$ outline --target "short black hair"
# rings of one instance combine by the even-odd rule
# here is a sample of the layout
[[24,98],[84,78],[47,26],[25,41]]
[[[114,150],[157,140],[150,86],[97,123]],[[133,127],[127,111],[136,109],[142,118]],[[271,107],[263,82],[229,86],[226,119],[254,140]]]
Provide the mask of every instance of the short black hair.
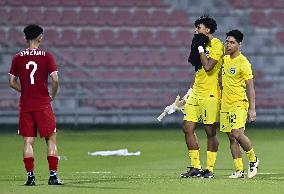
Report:
[[243,41],[243,37],[244,37],[243,33],[237,29],[233,30],[232,30],[226,33],[227,38],[229,36],[230,36],[234,37],[238,43],[242,42]]
[[36,38],[41,34],[43,33],[43,28],[35,24],[31,24],[27,26],[26,26],[23,31],[25,35],[26,40],[32,40]]
[[205,15],[200,17],[195,21],[195,26],[196,28],[199,24],[203,24],[206,27],[210,29],[210,33],[214,34],[213,33],[217,30],[217,25],[216,21],[212,18],[208,16]]

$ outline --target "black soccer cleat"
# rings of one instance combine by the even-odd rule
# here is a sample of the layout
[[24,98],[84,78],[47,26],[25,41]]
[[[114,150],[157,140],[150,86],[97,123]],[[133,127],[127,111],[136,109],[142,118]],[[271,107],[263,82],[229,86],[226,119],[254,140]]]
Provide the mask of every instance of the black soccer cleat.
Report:
[[201,177],[202,178],[214,178],[214,173],[208,170],[208,169],[204,169],[206,170],[203,170]]
[[189,169],[189,170],[185,172],[180,174],[181,178],[186,178],[201,177],[202,175],[202,169],[200,169],[192,167],[188,167]]
[[26,182],[23,184],[26,186],[35,186],[36,185],[35,180],[35,176],[28,176],[28,178]]
[[61,180],[55,175],[56,176],[50,176],[48,181],[48,185],[64,185],[64,182]]

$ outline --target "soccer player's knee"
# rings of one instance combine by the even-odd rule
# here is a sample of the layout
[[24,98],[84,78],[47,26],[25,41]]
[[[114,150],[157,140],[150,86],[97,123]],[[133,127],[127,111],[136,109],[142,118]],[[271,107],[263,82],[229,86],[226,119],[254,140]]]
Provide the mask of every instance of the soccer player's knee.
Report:
[[242,131],[238,130],[233,130],[231,134],[232,134],[233,138],[235,138],[237,140],[241,138],[243,134]]
[[50,136],[45,137],[46,142],[51,141],[52,141],[56,142],[56,133],[53,133],[49,135]]
[[183,124],[182,129],[184,133],[187,133],[187,128],[185,124]]
[[212,138],[216,136],[216,129],[214,125],[205,125],[205,129],[207,137],[208,138]]
[[28,144],[33,146],[34,144],[34,138],[29,137],[25,137],[24,139],[24,143],[27,144]]
[[184,123],[182,128],[184,133],[187,134],[193,133],[194,131],[194,130],[188,123]]
[[232,133],[230,133],[232,132],[228,133],[228,137],[231,144],[232,143],[236,142],[236,139]]
[[211,138],[216,136],[216,131],[212,130],[213,131],[209,131],[205,134],[207,134],[207,138]]

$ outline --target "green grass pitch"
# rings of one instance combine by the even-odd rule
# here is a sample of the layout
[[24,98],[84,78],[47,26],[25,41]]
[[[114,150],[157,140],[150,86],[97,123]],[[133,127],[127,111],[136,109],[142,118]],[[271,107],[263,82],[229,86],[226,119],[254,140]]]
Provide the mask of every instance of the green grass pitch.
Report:
[[[36,157],[35,168],[37,187],[27,187],[23,186],[26,176],[22,161],[22,138],[14,133],[0,133],[0,151],[1,155],[0,166],[0,194],[28,194],[32,193],[43,194],[65,193],[70,194],[112,193],[119,194],[137,193],[146,194],[150,193],[157,194],[161,193],[166,194],[178,193],[207,194],[265,194],[269,193],[277,194],[284,193],[284,140],[284,130],[276,129],[271,130],[265,129],[248,129],[247,134],[251,138],[256,152],[260,160],[259,174],[253,179],[244,179],[232,180],[228,178],[234,169],[226,135],[219,132],[218,137],[220,144],[215,170],[215,178],[211,180],[199,179],[182,179],[178,176],[189,164],[186,147],[181,129],[157,129],[153,126],[146,129],[110,130],[90,130],[80,131],[80,126],[75,130],[60,129],[58,135],[58,144],[60,155],[66,156],[68,160],[59,160],[59,177],[65,181],[65,186],[47,186],[48,170],[46,155],[46,147],[43,139],[37,139],[35,143],[35,153]],[[142,155],[123,157],[114,156],[102,157],[94,157],[86,155],[89,151],[122,149],[127,147],[130,152],[142,151]],[[197,133],[200,138],[202,166],[205,166],[206,140],[203,129],[198,129]],[[247,170],[248,159],[243,154],[245,169]]]

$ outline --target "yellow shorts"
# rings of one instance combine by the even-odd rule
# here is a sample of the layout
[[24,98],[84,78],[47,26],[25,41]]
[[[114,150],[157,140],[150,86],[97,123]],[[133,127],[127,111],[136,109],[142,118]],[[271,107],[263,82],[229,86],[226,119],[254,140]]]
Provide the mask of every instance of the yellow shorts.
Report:
[[248,102],[244,101],[239,101],[234,103],[230,106],[224,106],[222,105],[220,113],[220,131],[225,132],[230,132],[234,129],[239,129],[243,128],[245,129],[246,120],[247,118],[248,106]]
[[198,98],[193,94],[192,94],[187,101],[185,106],[184,113],[184,121],[198,122],[206,124],[212,124],[218,121],[220,106],[220,101],[219,99],[215,97],[203,98]]

